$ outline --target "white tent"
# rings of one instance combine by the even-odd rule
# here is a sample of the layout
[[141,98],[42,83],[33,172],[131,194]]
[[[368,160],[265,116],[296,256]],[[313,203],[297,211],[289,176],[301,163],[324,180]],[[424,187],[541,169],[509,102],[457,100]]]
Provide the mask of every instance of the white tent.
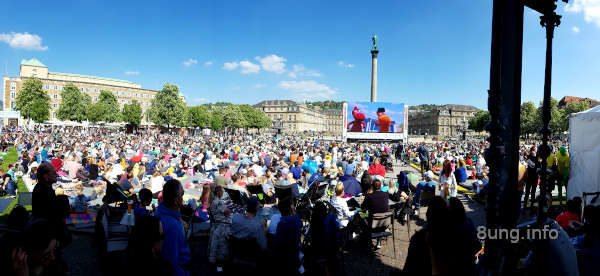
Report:
[[569,139],[570,165],[570,177],[568,187],[568,198],[572,198],[577,196],[581,197],[584,192],[600,192],[600,105],[591,109],[571,115],[569,119],[569,129],[570,135]]

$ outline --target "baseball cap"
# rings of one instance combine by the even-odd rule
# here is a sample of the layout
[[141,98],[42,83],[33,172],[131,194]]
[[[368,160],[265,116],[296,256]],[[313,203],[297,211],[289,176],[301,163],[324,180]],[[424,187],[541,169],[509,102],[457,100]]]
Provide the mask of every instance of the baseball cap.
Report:
[[433,172],[430,170],[425,173],[425,177],[432,179],[434,176]]

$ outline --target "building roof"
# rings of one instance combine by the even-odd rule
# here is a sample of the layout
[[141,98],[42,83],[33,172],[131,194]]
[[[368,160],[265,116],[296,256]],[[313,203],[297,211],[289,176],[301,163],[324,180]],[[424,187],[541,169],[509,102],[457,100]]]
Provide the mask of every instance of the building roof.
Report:
[[104,80],[120,82],[132,84],[136,84],[136,83],[124,80],[109,78],[94,76],[85,75],[68,73],[54,72],[49,72],[49,74],[77,77]]
[[584,101],[589,103],[590,107],[592,107],[596,106],[600,104],[600,102],[594,99],[588,98],[584,98],[573,96],[564,96],[559,102],[558,104],[559,108],[566,106],[568,103],[579,102],[580,102]]
[[440,106],[439,105],[438,109],[443,109],[450,110],[448,109],[459,110],[463,111],[461,110],[475,111],[479,110],[479,109],[473,106],[469,105],[450,104],[449,104],[444,105]]
[[22,65],[35,66],[40,67],[44,67],[48,68],[45,65],[35,58],[31,58],[30,60],[22,59],[21,64]]
[[258,107],[268,105],[287,105],[294,106],[298,105],[298,103],[294,101],[290,100],[264,100],[266,101],[262,101],[254,105],[254,107]]

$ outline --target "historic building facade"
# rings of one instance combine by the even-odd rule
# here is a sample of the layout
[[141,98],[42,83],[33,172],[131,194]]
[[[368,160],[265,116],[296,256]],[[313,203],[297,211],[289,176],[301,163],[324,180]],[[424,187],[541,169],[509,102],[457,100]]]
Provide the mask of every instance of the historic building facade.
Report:
[[[140,104],[144,113],[150,108],[152,100],[158,91],[143,89],[140,84],[122,80],[108,78],[67,73],[49,72],[48,67],[35,58],[28,60],[23,60],[20,65],[20,73],[19,77],[3,77],[3,84],[4,91],[3,102],[3,110],[7,111],[14,110],[15,106],[16,95],[20,91],[22,84],[26,79],[34,77],[40,79],[43,84],[43,88],[48,94],[50,98],[50,122],[59,122],[56,115],[61,103],[61,92],[64,86],[71,83],[78,87],[81,91],[87,94],[91,97],[93,103],[97,102],[100,94],[100,90],[105,90],[114,94],[119,102],[120,108],[125,104],[131,103],[134,99]],[[147,124],[146,116],[144,116],[141,124]]]
[[438,106],[429,110],[410,110],[408,118],[409,134],[412,135],[429,135],[443,137],[456,137],[461,134],[464,128],[468,127],[468,121],[475,116],[478,109],[474,106],[449,104],[447,105]]
[[327,133],[331,135],[341,135],[343,126],[342,114],[342,110],[321,110],[317,108],[310,108],[304,104],[289,100],[266,100],[255,104],[254,107],[264,112],[273,122],[275,126],[280,125],[283,131],[288,133],[293,132],[298,132],[311,131]]

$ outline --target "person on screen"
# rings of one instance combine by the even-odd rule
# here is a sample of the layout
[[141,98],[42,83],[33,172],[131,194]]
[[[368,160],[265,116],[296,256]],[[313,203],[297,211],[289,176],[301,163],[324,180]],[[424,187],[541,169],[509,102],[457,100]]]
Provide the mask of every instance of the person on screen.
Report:
[[375,122],[376,126],[380,127],[379,128],[379,133],[386,133],[390,132],[390,129],[391,121],[390,117],[385,114],[385,108],[382,107],[378,108],[376,113],[379,120]]
[[363,132],[363,129],[366,128],[366,123],[365,121],[366,117],[363,112],[359,110],[357,106],[354,106],[353,110],[352,111],[352,115],[354,119],[355,120],[348,123],[347,128],[350,129],[350,132]]

